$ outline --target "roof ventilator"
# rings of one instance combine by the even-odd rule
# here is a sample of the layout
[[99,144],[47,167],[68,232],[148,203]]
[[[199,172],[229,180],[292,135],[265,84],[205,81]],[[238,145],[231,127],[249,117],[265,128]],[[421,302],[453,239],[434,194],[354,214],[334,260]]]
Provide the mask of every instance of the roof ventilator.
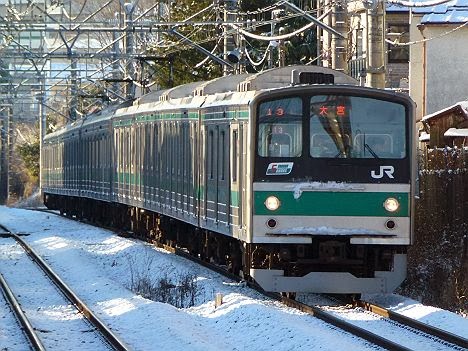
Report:
[[297,70],[291,70],[291,85],[308,84],[334,84],[334,74],[329,74],[314,72],[301,72]]

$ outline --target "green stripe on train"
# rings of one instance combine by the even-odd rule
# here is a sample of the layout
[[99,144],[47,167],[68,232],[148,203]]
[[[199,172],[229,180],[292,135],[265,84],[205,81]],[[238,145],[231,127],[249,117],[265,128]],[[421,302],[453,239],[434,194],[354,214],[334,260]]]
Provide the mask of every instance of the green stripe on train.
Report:
[[[254,191],[254,215],[287,215],[310,216],[341,216],[400,217],[405,217],[409,216],[409,193],[381,192],[303,192],[299,198],[295,200],[293,191],[282,192],[274,191]],[[400,209],[394,213],[389,213],[384,209],[383,204],[388,197],[395,197],[400,203]],[[276,196],[280,200],[281,204],[279,208],[275,211],[271,211],[266,208],[264,204],[267,197],[272,195]]]

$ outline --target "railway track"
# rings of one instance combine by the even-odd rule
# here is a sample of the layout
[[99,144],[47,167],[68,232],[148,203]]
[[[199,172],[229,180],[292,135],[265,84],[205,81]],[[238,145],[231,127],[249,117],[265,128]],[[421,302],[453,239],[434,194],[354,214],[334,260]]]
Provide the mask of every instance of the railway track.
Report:
[[[92,311],[63,281],[35,251],[17,234],[12,233],[5,227],[0,224],[0,238],[12,238],[24,251],[28,256],[44,273],[53,284],[61,293],[80,313],[87,322],[87,329],[89,329],[89,323],[92,327],[92,331],[97,331],[99,334],[98,339],[102,341],[105,347],[116,350],[129,350],[129,347],[98,318]],[[6,297],[10,304],[30,343],[34,350],[46,350],[45,343],[39,335],[38,330],[45,333],[51,331],[42,330],[29,321],[24,312],[21,304],[16,297],[13,290],[9,287],[7,279],[0,275],[0,283]],[[87,334],[82,329],[80,334]],[[45,286],[37,284],[43,289]],[[91,340],[91,345],[95,340]],[[36,307],[39,310],[41,306]],[[90,340],[88,336],[86,340]]]
[[444,342],[455,345],[468,350],[468,339],[433,326],[394,312],[384,307],[369,302],[358,300],[355,304],[356,306],[400,324],[432,336],[441,340]]

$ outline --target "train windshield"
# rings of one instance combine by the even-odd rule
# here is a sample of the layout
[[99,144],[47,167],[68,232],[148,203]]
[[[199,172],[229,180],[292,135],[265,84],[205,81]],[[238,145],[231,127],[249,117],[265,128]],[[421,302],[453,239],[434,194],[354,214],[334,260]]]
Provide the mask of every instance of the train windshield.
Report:
[[[306,156],[314,158],[389,159],[403,159],[407,156],[406,119],[406,111],[405,106],[399,103],[369,97],[346,95],[316,95],[308,97],[288,97],[264,102],[259,105],[258,116],[258,137],[257,141],[258,155],[262,157],[269,157],[294,158]],[[306,105],[308,110],[303,111]]]
[[343,95],[317,95],[310,98],[310,156],[317,158],[379,158],[402,159],[406,157],[406,145],[405,126],[406,112],[404,106],[398,103],[363,97]]

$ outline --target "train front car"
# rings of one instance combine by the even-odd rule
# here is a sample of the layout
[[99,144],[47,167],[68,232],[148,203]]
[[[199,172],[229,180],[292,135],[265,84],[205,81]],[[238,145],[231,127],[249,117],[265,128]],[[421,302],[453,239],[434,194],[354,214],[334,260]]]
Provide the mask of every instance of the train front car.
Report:
[[363,293],[392,292],[406,277],[406,250],[412,241],[415,144],[413,134],[413,103],[409,98],[401,94],[353,86],[313,85],[273,90],[259,95],[252,105],[253,126],[252,137],[252,163],[253,169],[251,238],[248,246],[250,274],[266,291],[358,294]]

